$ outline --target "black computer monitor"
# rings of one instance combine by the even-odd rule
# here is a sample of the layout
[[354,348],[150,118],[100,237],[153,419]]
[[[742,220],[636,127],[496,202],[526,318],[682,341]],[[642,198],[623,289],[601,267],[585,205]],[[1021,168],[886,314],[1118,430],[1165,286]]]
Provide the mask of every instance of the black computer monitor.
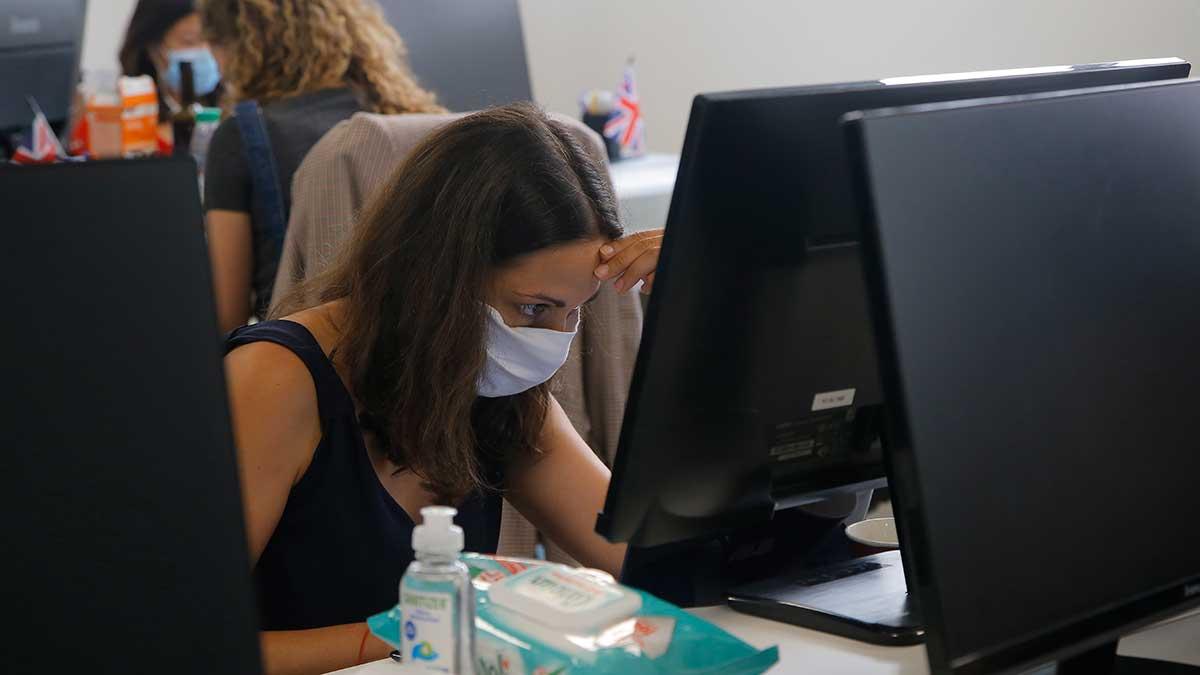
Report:
[[405,41],[410,65],[421,85],[437,94],[439,103],[453,111],[471,111],[513,102],[532,100],[531,87],[521,20],[517,0],[381,0],[380,4],[390,22]]
[[895,469],[892,485],[905,555],[917,567],[916,589],[929,629],[927,645],[933,673],[1005,673],[1061,658],[1058,673],[1164,672],[1113,661],[1117,636],[1200,603],[1200,492],[1200,448],[1194,419],[1200,403],[1200,130],[1200,82],[1184,81],[867,113],[849,128],[861,155],[868,218],[866,251],[889,414],[889,449]]
[[190,160],[131,160],[31,167],[0,167],[0,202],[3,206],[4,245],[0,247],[0,294],[4,299],[5,329],[0,331],[5,389],[0,417],[5,439],[0,468],[0,500],[5,514],[4,553],[0,558],[4,605],[16,614],[9,623],[4,670],[23,673],[61,670],[64,664],[97,673],[174,672],[202,674],[260,672],[257,623],[211,285],[195,166]]
[[26,97],[33,96],[55,129],[60,131],[67,120],[76,82],[87,3],[87,0],[6,0],[0,4],[0,152],[4,151],[14,133],[28,130],[33,115]]
[[[840,120],[845,113],[863,109],[1184,77],[1190,65],[1174,59],[887,79],[882,81],[699,95],[693,103],[655,285],[649,305],[607,498],[596,529],[611,540],[631,542],[625,580],[685,605],[730,596],[736,609],[891,645],[919,639],[919,625],[907,596],[898,553],[800,578],[778,571],[779,564],[806,554],[823,531],[810,532],[782,509],[846,491],[860,491],[885,484],[885,465],[879,441],[883,403],[858,249],[859,223]],[[856,593],[827,594],[826,580],[851,576]],[[739,584],[764,577],[771,581],[740,588]],[[847,600],[848,606],[828,608],[829,600]]]

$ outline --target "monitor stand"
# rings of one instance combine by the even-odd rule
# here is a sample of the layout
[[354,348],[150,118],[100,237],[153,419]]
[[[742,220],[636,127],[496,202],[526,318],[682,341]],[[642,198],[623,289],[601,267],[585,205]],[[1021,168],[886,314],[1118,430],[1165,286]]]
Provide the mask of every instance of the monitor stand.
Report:
[[1056,670],[1052,671],[1058,675],[1200,675],[1200,666],[1142,658],[1117,655],[1117,642],[1113,641],[1067,659],[1058,662]]
[[734,588],[729,591],[728,604],[737,611],[879,645],[898,646],[920,644],[924,637],[924,628],[914,602],[908,596],[902,562],[899,551],[891,551],[763,580]]
[[794,509],[777,512],[769,524],[704,541],[650,548],[629,547],[622,581],[683,607],[726,603],[737,611],[874,644],[894,646],[920,644],[925,632],[913,601],[908,598],[903,564],[898,550],[861,558],[850,551],[842,522],[813,517]]

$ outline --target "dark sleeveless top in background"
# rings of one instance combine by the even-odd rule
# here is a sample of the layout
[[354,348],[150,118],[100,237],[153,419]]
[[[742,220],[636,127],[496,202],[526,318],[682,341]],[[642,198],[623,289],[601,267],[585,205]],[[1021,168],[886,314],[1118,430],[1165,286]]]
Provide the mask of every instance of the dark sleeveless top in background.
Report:
[[[303,629],[358,622],[397,603],[399,579],[413,558],[411,543],[413,522],[380,482],[372,466],[350,394],[314,337],[302,325],[288,321],[270,321],[237,329],[227,338],[226,351],[257,341],[273,342],[294,352],[307,367],[315,384],[322,434],[308,470],[291,491],[283,513],[254,570],[263,630]],[[467,550],[494,554],[498,542],[501,506],[499,495],[473,496],[460,506],[457,522],[464,530]]]

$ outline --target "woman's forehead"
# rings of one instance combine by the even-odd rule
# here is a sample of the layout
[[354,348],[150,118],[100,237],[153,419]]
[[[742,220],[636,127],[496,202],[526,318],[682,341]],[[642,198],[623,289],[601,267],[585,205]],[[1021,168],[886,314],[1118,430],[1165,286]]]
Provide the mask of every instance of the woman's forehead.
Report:
[[605,242],[601,238],[567,244],[538,251],[524,256],[501,269],[497,275],[497,282],[506,290],[524,294],[536,293],[563,300],[566,304],[574,306],[583,303],[594,294],[599,284],[593,271],[600,263],[599,247]]
[[199,13],[192,13],[182,18],[170,27],[164,36],[164,40],[169,41],[194,41],[201,40],[203,35]]

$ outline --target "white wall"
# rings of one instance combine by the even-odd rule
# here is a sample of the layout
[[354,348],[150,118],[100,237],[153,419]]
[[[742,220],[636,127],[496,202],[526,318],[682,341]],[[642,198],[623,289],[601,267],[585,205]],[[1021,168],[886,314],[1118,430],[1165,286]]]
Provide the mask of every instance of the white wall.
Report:
[[[616,87],[625,57],[634,54],[650,149],[676,152],[681,145],[692,96],[701,91],[879,78],[883,76],[1088,62],[1157,56],[1179,56],[1200,64],[1200,0],[520,0],[534,96],[551,110],[578,115],[578,96],[584,89]],[[90,0],[82,59],[84,69],[113,68],[124,28],[136,0]]]
[[682,142],[692,96],[702,91],[870,79],[886,76],[1088,62],[1175,55],[1200,64],[1200,0],[603,0],[520,0],[534,94],[548,109],[578,115],[578,96],[583,89],[616,87],[626,55],[636,55],[638,82],[651,150],[677,152]]
[[89,0],[86,18],[81,63],[81,67],[84,71],[105,70],[118,71],[117,54],[123,39],[128,20],[137,0]]

